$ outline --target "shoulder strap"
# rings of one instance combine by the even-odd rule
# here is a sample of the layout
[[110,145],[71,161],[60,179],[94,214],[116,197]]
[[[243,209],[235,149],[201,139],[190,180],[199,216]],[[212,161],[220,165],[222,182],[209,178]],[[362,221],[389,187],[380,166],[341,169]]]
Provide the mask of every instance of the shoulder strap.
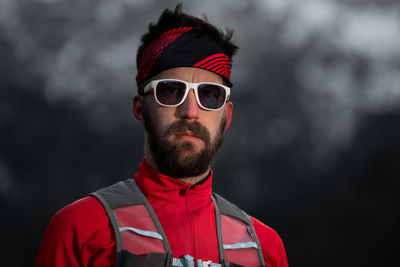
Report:
[[234,204],[230,202],[221,196],[214,192],[213,193],[213,199],[221,214],[229,216],[242,221],[247,224],[251,224],[251,220],[247,214],[242,210]]
[[138,193],[135,189],[136,185],[133,179],[126,179],[128,180],[118,182],[110,186],[101,189],[89,195],[97,196],[103,196],[107,202],[108,206],[112,209],[120,207],[134,205],[145,204],[144,200]]
[[248,214],[235,205],[213,191],[212,198],[215,205],[216,218],[218,239],[220,255],[220,259],[221,263],[223,262],[227,266],[232,266],[232,262],[230,265],[226,262],[226,258],[224,250],[230,246],[223,244],[223,237],[221,224],[223,224],[220,219],[224,217],[223,215],[231,217],[242,222],[246,224],[249,235],[256,245],[257,251],[258,256],[263,267],[265,264],[262,252],[261,246],[256,233],[252,222]]
[[121,238],[121,231],[132,230],[142,235],[151,236],[157,235],[157,233],[148,233],[148,231],[143,231],[130,227],[120,227],[128,225],[121,225],[119,220],[117,214],[121,209],[128,208],[125,212],[125,215],[133,216],[137,213],[132,214],[133,207],[143,207],[144,210],[147,210],[148,216],[150,216],[148,223],[152,221],[160,236],[158,239],[162,240],[166,255],[166,263],[169,263],[172,259],[172,254],[168,240],[164,231],[152,207],[138,187],[133,179],[126,179],[128,180],[118,182],[108,187],[99,190],[90,194],[98,199],[106,211],[113,228],[116,240],[117,257],[115,266],[121,266],[122,263],[127,257],[122,257],[124,252],[123,242]]

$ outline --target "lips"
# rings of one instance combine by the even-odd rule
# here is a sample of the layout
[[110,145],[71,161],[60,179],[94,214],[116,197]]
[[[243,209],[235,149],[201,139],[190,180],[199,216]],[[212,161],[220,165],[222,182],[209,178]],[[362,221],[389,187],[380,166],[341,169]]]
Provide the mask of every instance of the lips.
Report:
[[201,139],[199,136],[190,131],[186,131],[184,132],[183,132],[176,134],[177,136],[182,137],[196,138]]
[[210,135],[207,129],[197,121],[193,122],[190,122],[190,123],[185,120],[178,120],[170,125],[166,131],[164,135],[166,138],[174,136],[177,138],[191,140],[200,139],[207,144],[211,143],[210,142]]

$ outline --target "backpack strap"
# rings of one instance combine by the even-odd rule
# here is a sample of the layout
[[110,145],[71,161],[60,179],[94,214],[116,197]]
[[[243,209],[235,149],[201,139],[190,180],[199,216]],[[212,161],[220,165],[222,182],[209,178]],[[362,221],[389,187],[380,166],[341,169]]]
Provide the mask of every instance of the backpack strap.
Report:
[[[156,261],[159,263],[163,261],[163,265],[167,266],[172,260],[172,254],[168,240],[164,231],[152,207],[138,187],[133,179],[126,179],[128,180],[118,182],[115,184],[92,193],[90,195],[97,198],[100,202],[105,210],[109,218],[113,228],[116,240],[116,266],[125,266],[132,260],[138,262],[139,258],[147,262]],[[153,243],[163,241],[159,253],[149,253],[146,257],[135,255],[130,248],[140,249],[134,244],[142,240],[146,240]],[[140,227],[131,227],[130,222],[138,223],[141,225],[150,225],[151,231],[140,229]],[[138,217],[141,219],[131,220],[132,216]],[[165,253],[165,257],[161,255]]]
[[[250,217],[242,210],[232,203],[228,201],[219,195],[213,192],[212,195],[212,199],[215,205],[217,231],[220,256],[220,262],[224,264],[224,266],[234,266],[234,264],[228,262],[239,257],[235,255],[236,251],[246,251],[250,257],[255,254],[258,255],[260,266],[265,266],[265,264],[260,244]],[[236,236],[240,232],[244,235],[244,238],[238,237],[240,240],[246,239],[246,234],[244,230],[247,230],[248,235],[247,242],[242,241],[231,244],[232,241],[235,240]],[[233,233],[229,232],[229,229],[234,229],[243,230]],[[252,248],[256,249],[256,254],[252,249]]]

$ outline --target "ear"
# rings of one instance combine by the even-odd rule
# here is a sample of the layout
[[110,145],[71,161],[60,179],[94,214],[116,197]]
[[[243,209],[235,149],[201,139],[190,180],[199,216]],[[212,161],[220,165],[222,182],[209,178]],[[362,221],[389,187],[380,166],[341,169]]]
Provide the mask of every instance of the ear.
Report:
[[225,130],[227,130],[227,129],[231,123],[232,119],[233,105],[233,103],[229,101],[230,102],[226,102],[225,106],[224,117],[225,115],[226,123]]
[[143,125],[144,123],[143,113],[144,101],[144,97],[140,95],[136,95],[133,99],[133,114],[136,120]]

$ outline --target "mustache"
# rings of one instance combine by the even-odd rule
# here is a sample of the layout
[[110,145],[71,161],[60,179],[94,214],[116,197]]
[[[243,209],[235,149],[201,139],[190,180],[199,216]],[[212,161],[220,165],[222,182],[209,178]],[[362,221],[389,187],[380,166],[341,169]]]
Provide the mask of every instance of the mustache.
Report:
[[191,122],[189,123],[188,121],[184,120],[180,120],[171,124],[168,128],[165,133],[165,137],[167,137],[173,135],[182,133],[188,131],[192,132],[195,135],[200,138],[205,142],[210,144],[210,135],[207,129],[197,121]]

